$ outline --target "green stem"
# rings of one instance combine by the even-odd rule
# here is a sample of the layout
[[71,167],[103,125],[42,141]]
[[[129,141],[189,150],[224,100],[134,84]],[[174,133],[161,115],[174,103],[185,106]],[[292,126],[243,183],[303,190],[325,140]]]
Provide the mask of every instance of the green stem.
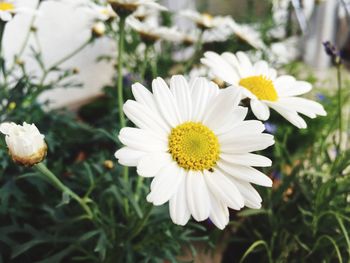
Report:
[[53,70],[58,67],[63,63],[65,62],[79,53],[87,46],[91,43],[91,39],[89,39],[89,40],[85,42],[76,49],[74,50],[70,53],[65,56],[54,63],[47,69],[43,68],[43,74],[39,82],[39,86],[42,87],[49,73]]
[[146,224],[149,217],[152,211],[153,207],[153,205],[151,205],[147,208],[146,212],[143,217],[141,221],[136,225],[134,229],[135,229],[133,233],[129,236],[128,240],[131,240],[139,234],[142,230]]
[[340,155],[341,151],[342,139],[342,91],[341,74],[341,62],[337,63],[337,75],[338,93],[338,109],[339,127],[339,134],[338,149],[338,153],[336,154]]
[[203,38],[204,30],[201,30],[201,31],[196,44],[194,53],[192,57],[188,62],[185,67],[185,68],[184,72],[187,73],[187,72],[194,63],[195,63],[201,52],[203,44]]
[[152,62],[151,62],[152,78],[154,79],[158,77],[157,62],[157,56],[155,51],[154,53],[154,58]]
[[[122,70],[123,66],[123,57],[124,47],[125,29],[125,25],[126,17],[120,17],[119,24],[118,54],[117,77],[117,85],[118,103],[119,115],[120,125],[120,129],[121,129],[126,126],[126,121],[125,116],[123,110],[124,99],[123,96],[123,74]],[[123,167],[123,177],[126,184],[128,183],[129,179],[129,172],[127,167]],[[124,202],[125,212],[127,216],[129,213],[129,208],[128,201],[125,197]]]
[[6,84],[6,76],[5,61],[3,51],[3,36],[6,24],[6,22],[2,21],[0,21],[0,61],[1,71],[2,71],[5,82]]
[[147,66],[148,59],[148,55],[150,46],[146,44],[146,46],[144,52],[144,59],[141,70],[140,74],[142,82],[144,80]]
[[137,181],[135,195],[135,200],[138,202],[140,199],[140,195],[141,187],[143,183],[144,178],[140,176],[138,176]]
[[[36,19],[36,14],[33,14],[32,18],[29,24],[29,29],[27,33],[20,49],[18,53],[15,58],[15,60],[11,66],[8,72],[9,73],[11,73],[14,68],[16,64],[16,60],[19,60],[22,56],[24,52],[30,37],[32,30],[32,28]],[[39,8],[41,1],[38,1],[37,5],[35,9],[37,10]]]
[[78,202],[82,208],[86,213],[88,219],[92,219],[93,218],[93,214],[91,210],[87,204],[86,205],[86,200],[82,199],[69,188],[62,183],[43,163],[40,163],[33,166],[44,176],[43,179],[47,180],[50,184],[56,188],[64,193],[67,193],[70,197]]

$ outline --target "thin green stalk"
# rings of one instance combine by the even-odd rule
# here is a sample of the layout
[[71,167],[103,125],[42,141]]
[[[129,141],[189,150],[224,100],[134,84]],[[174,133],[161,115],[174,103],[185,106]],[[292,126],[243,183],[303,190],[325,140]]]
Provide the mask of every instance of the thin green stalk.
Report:
[[154,54],[154,58],[151,63],[152,77],[154,79],[158,77],[157,61],[157,54],[153,48]]
[[79,53],[87,46],[91,43],[91,39],[89,39],[89,40],[85,42],[76,49],[71,52],[51,65],[48,69],[43,68],[43,74],[39,82],[39,86],[42,87],[49,73],[53,70],[58,67],[63,63],[65,62]]
[[128,240],[131,240],[139,234],[143,229],[146,224],[151,213],[153,208],[153,205],[151,205],[147,208],[146,212],[143,217],[135,227],[134,229],[135,229],[133,233],[129,236]]
[[[124,99],[123,96],[123,74],[122,70],[123,66],[123,57],[124,47],[125,29],[125,25],[126,17],[120,17],[119,24],[119,29],[118,50],[118,56],[117,75],[118,73],[117,80],[117,85],[118,103],[119,115],[120,125],[120,129],[121,129],[126,126],[126,121],[125,116],[123,110]],[[129,179],[129,172],[127,167],[123,167],[123,178],[126,184],[128,183]],[[129,208],[128,201],[125,197],[124,202],[125,212],[127,216],[129,213]]]
[[339,156],[341,152],[342,138],[342,92],[341,73],[341,62],[337,63],[337,75],[338,93],[338,111],[339,125],[338,130],[339,128],[339,134],[338,149],[337,153]]
[[[5,65],[5,61],[2,48],[3,46],[3,36],[6,24],[6,22],[2,21],[0,21],[0,62],[1,70],[3,74],[4,80],[6,79],[6,72]],[[6,81],[5,82],[6,84]]]
[[146,44],[146,46],[144,52],[144,59],[141,69],[140,73],[141,81],[143,81],[145,77],[146,70],[148,62],[148,55],[150,47],[150,46]]
[[[24,40],[20,49],[17,55],[16,56],[16,60],[20,59],[22,56],[24,52],[30,37],[34,23],[36,19],[36,14],[33,14],[32,18],[29,24],[29,29],[26,35],[25,36]],[[8,72],[9,74],[13,70],[16,64],[16,61],[14,61],[14,62],[11,66]],[[39,8],[41,1],[38,1],[37,6],[34,8],[37,10]]]
[[91,210],[84,199],[81,198],[69,188],[62,183],[43,163],[39,163],[34,166],[43,176],[43,179],[47,180],[50,184],[56,188],[64,193],[67,193],[70,197],[78,202],[82,208],[86,213],[88,219],[92,219],[93,218],[93,214]]
[[190,68],[196,61],[201,52],[203,44],[203,38],[204,30],[201,30],[201,31],[195,46],[195,50],[193,55],[192,57],[185,66],[184,72],[187,73],[187,72]]

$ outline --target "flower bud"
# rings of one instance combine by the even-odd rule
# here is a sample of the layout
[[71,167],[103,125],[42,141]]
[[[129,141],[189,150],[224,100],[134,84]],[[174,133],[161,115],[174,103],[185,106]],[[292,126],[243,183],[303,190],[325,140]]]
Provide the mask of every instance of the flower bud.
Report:
[[6,135],[5,140],[11,156],[14,162],[26,166],[31,166],[35,164],[39,163],[45,158],[47,151],[47,146],[44,140],[44,135],[42,135],[34,124],[28,124],[24,121],[23,125],[18,125],[14,123],[4,123],[0,124],[0,132]]
[[97,37],[101,37],[105,34],[106,30],[106,27],[104,23],[100,21],[101,22],[96,22],[92,27],[92,32],[93,36],[99,38]]

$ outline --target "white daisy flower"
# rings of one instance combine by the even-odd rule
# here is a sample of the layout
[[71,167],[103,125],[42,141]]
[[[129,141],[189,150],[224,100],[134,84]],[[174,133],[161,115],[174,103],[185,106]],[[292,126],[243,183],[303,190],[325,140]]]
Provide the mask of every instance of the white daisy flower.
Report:
[[20,164],[27,166],[31,166],[40,162],[45,158],[47,151],[47,146],[44,140],[44,135],[42,135],[34,124],[28,124],[24,121],[23,125],[18,125],[14,123],[4,123],[0,124],[0,132],[6,135],[5,139],[11,156],[14,161]]
[[222,23],[222,17],[216,16],[218,17],[213,17],[213,16],[207,13],[200,13],[194,10],[183,10],[185,11],[181,11],[179,14],[195,22],[198,27],[204,30],[206,29],[210,29],[216,27]]
[[127,24],[133,29],[138,32],[142,40],[146,43],[154,43],[155,41],[163,39],[163,40],[172,41],[181,41],[181,33],[175,28],[170,28],[162,26],[155,24],[145,22],[141,22],[137,19],[133,17],[129,17],[127,20]]
[[165,7],[159,4],[154,0],[108,0],[108,1],[115,12],[119,15],[129,15],[134,12],[140,7],[142,6],[160,10],[167,10]]
[[304,94],[310,91],[313,87],[310,83],[303,81],[297,81],[294,77],[286,75],[278,76],[276,70],[269,67],[268,63],[262,60],[252,64],[250,60],[244,52],[238,52],[235,54],[228,52],[223,53],[221,56],[214,52],[206,52],[201,60],[202,63],[209,67],[213,74],[236,88],[242,88],[242,99],[246,98],[250,98],[250,105],[253,112],[256,117],[261,120],[267,120],[270,115],[269,107],[275,110],[295,126],[299,128],[306,128],[307,125],[303,118],[300,117],[298,113],[314,118],[318,115],[325,116],[326,112],[321,104],[304,98],[296,97],[296,96]]
[[253,47],[257,49],[263,49],[266,47],[262,39],[260,32],[258,31],[253,27],[249,25],[245,24],[240,24],[236,23],[232,18],[230,22],[229,20],[229,24],[235,35],[241,40],[247,43]]
[[102,21],[107,21],[116,17],[116,13],[115,13],[110,5],[99,5],[92,2],[87,3],[84,1],[85,3],[82,4],[86,4],[92,12],[92,17],[93,15],[94,19]]
[[185,225],[192,215],[195,220],[202,221],[209,217],[218,228],[222,229],[229,223],[229,213],[228,208],[239,210],[244,206],[260,209],[262,200],[257,191],[252,187],[251,183],[269,187],[273,184],[271,179],[251,166],[260,167],[271,166],[271,161],[267,158],[250,152],[264,149],[274,143],[273,136],[262,132],[265,126],[257,120],[243,121],[247,113],[247,108],[238,107],[241,95],[236,89],[232,88],[221,90],[213,83],[203,78],[197,78],[189,84],[183,76],[172,76],[169,87],[161,77],[152,81],[152,93],[138,82],[132,86],[132,91],[136,101],[128,100],[124,106],[124,111],[127,116],[138,128],[125,127],[120,131],[119,139],[125,146],[116,152],[115,156],[121,165],[137,167],[137,172],[140,176],[153,178],[147,200],[157,206],[169,202],[170,215],[173,222],[180,225]]

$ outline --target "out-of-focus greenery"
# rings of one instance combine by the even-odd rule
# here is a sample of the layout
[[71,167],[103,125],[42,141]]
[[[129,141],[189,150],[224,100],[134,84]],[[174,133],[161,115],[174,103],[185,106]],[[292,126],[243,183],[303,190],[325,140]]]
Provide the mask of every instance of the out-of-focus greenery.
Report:
[[[87,201],[93,212],[93,219],[88,219],[75,201],[38,178],[38,172],[30,168],[22,168],[13,163],[7,153],[2,135],[0,142],[0,262],[39,262],[43,263],[68,262],[163,262],[167,260],[176,263],[185,246],[195,255],[194,242],[201,242],[211,250],[223,242],[226,248],[223,257],[224,262],[348,262],[350,258],[350,207],[349,202],[350,172],[345,170],[350,164],[350,151],[343,151],[333,159],[330,155],[335,144],[331,136],[337,128],[336,100],[333,93],[334,87],[316,91],[323,94],[322,101],[329,115],[308,121],[308,130],[298,130],[274,113],[269,121],[276,138],[276,145],[261,153],[273,159],[273,167],[264,170],[274,179],[274,187],[270,189],[258,188],[263,198],[263,208],[259,210],[244,209],[238,213],[231,210],[231,222],[225,231],[219,231],[208,221],[199,224],[192,221],[185,227],[174,225],[170,220],[167,206],[153,207],[146,201],[150,180],[146,178],[138,188],[136,169],[130,169],[130,184],[125,184],[121,177],[122,167],[116,163],[113,155],[116,149],[121,146],[117,138],[119,127],[118,121],[117,96],[115,87],[106,87],[104,96],[83,107],[76,114],[66,110],[45,111],[43,106],[36,102],[37,96],[43,91],[54,87],[56,83],[46,86],[39,85],[24,71],[23,76],[0,88],[1,105],[0,110],[1,121],[7,121],[35,123],[46,138],[49,149],[45,163],[62,182]],[[175,67],[170,55],[171,46],[163,45],[163,52],[145,66],[143,58],[135,51],[140,39],[133,33],[127,51],[129,72],[124,79],[126,98],[131,98],[130,85],[142,78],[136,73],[145,69],[145,78],[141,81],[149,86],[156,65],[159,76],[168,77]],[[208,45],[203,47],[219,51],[235,51],[248,48],[239,42],[229,40],[228,43]],[[302,64],[291,64],[284,68],[296,76],[305,69]],[[345,83],[344,103],[349,104],[349,83]],[[61,81],[71,75],[70,71],[63,71]],[[301,77],[312,82],[316,80],[314,75]],[[117,34],[109,28],[108,35],[115,38]]]

